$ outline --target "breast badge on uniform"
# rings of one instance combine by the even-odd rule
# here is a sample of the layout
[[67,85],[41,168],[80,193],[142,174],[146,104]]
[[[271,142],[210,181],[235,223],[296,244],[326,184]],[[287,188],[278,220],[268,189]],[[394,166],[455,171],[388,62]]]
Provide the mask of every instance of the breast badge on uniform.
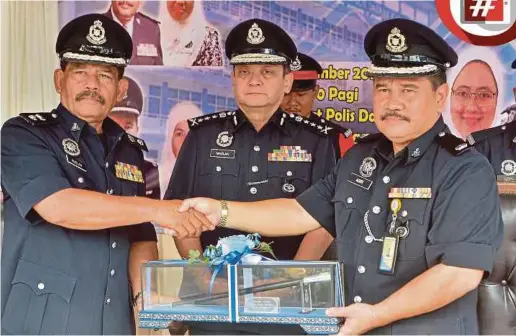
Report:
[[62,140],[62,145],[64,150],[66,154],[76,157],[80,155],[80,149],[78,143],[72,139],[68,138],[66,138]]
[[127,163],[117,162],[115,165],[115,174],[117,178],[126,180],[139,183],[144,183],[143,175],[142,172],[137,166],[128,164]]
[[274,149],[272,153],[268,153],[268,161],[278,161],[299,162],[312,162],[312,155],[305,150],[300,147],[302,146],[280,146],[280,149]]
[[359,169],[360,175],[363,177],[367,178],[371,177],[373,173],[377,166],[376,160],[374,158],[370,157],[366,157],[363,161]]
[[516,162],[512,160],[508,159],[510,160],[504,160],[501,164],[501,173],[506,176],[512,176],[516,174]]
[[216,140],[216,144],[221,147],[224,148],[231,146],[233,142],[234,137],[227,131],[223,131],[219,133]]

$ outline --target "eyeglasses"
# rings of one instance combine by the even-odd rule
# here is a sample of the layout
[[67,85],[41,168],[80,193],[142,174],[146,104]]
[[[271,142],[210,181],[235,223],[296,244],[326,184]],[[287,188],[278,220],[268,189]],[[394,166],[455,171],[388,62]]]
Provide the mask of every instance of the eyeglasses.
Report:
[[457,98],[458,102],[461,104],[468,104],[473,96],[476,103],[480,106],[493,104],[496,100],[497,94],[489,91],[482,91],[473,93],[465,90],[452,90],[453,96]]

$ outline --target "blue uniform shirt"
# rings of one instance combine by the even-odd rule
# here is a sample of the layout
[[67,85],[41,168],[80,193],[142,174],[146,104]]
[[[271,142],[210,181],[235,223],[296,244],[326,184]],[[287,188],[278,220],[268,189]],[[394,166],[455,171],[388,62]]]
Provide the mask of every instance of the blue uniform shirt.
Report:
[[[392,143],[382,134],[371,135],[358,141],[347,153],[331,173],[297,198],[302,207],[336,238],[339,260],[344,262],[346,304],[359,303],[375,304],[385,299],[416,277],[437,264],[491,271],[496,251],[500,247],[503,231],[499,200],[495,180],[491,168],[485,158],[461,140],[451,135],[440,118],[430,130],[411,143],[400,153],[393,155]],[[477,315],[477,290],[473,290],[463,297],[436,311],[412,318],[399,321],[379,329],[371,330],[372,334],[478,334]],[[380,239],[387,235],[392,218],[391,201],[396,198],[401,200],[401,209],[397,214],[399,221],[407,225],[410,231],[407,237],[400,239],[394,275],[386,275],[378,272],[379,262],[382,251],[382,243],[370,239],[366,223],[375,238]]]
[[[1,175],[2,188],[6,199],[4,205],[4,228],[1,265],[2,315],[2,333],[13,334],[130,334],[135,332],[130,296],[130,284],[128,278],[128,256],[131,242],[157,239],[151,223],[101,230],[72,230],[46,222],[33,210],[33,206],[50,195],[67,188],[74,188],[124,196],[145,196],[145,184],[138,181],[138,171],[142,171],[144,141],[126,134],[115,122],[108,118],[103,123],[104,142],[88,124],[73,115],[61,105],[50,113],[26,114],[10,119],[4,124],[1,135],[2,170]],[[75,203],[61,206],[80,206]]]

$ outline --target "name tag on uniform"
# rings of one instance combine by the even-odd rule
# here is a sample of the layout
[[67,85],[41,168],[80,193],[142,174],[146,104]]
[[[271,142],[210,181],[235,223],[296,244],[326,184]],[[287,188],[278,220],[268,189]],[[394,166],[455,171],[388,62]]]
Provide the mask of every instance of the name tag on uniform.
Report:
[[359,175],[354,173],[350,173],[347,180],[350,183],[362,188],[366,190],[369,190],[373,183],[374,182],[370,180]]
[[153,44],[139,44],[137,47],[137,56],[147,56],[151,57],[158,56],[158,52],[156,46]]
[[497,182],[505,182],[512,183],[516,182],[516,176],[498,175],[496,177]]
[[83,171],[86,172],[85,165],[81,161],[76,158],[74,158],[68,155],[66,155],[67,162],[70,164]]
[[268,161],[278,161],[299,162],[311,162],[312,158],[311,153],[309,153],[305,150],[301,149],[301,146],[280,146],[280,149],[274,149],[272,153],[268,153]]
[[431,188],[391,188],[389,192],[389,198],[401,198],[422,199],[429,199],[432,197],[432,193]]
[[143,175],[142,173],[137,166],[128,164],[127,163],[117,162],[115,165],[115,174],[117,178],[139,183],[144,183]]
[[211,149],[210,152],[210,157],[215,158],[231,159],[235,159],[236,150],[220,149]]

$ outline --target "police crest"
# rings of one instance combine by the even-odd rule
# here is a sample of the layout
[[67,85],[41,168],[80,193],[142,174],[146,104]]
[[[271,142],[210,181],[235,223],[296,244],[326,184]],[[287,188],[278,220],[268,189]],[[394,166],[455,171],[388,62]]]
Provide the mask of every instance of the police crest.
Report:
[[217,145],[224,148],[227,147],[231,146],[231,145],[233,141],[233,136],[228,133],[230,132],[226,131],[222,131],[224,132],[220,132],[217,137],[216,142]]
[[262,43],[265,39],[265,38],[261,29],[255,22],[248,31],[247,42],[251,44],[258,44]]
[[94,21],[94,22],[92,26],[90,26],[89,33],[86,37],[87,40],[91,43],[96,45],[100,45],[105,43],[107,41],[105,37],[105,30],[102,26],[102,22],[99,20]]
[[80,149],[78,143],[72,139],[68,138],[66,138],[62,140],[62,145],[64,150],[66,154],[73,156],[79,156],[80,154]]
[[299,57],[295,57],[297,58],[291,63],[290,67],[291,71],[297,71],[301,70],[302,66],[301,61],[300,62]]
[[501,172],[502,174],[507,176],[511,176],[516,174],[516,162],[512,160],[504,160],[501,164]]
[[376,168],[377,164],[374,158],[370,157],[366,157],[363,161],[359,169],[360,175],[363,177],[367,178],[371,177],[373,172]]
[[388,51],[395,53],[399,53],[403,52],[409,48],[406,44],[405,37],[398,28],[394,27],[391,31],[387,38],[387,43],[385,47]]

